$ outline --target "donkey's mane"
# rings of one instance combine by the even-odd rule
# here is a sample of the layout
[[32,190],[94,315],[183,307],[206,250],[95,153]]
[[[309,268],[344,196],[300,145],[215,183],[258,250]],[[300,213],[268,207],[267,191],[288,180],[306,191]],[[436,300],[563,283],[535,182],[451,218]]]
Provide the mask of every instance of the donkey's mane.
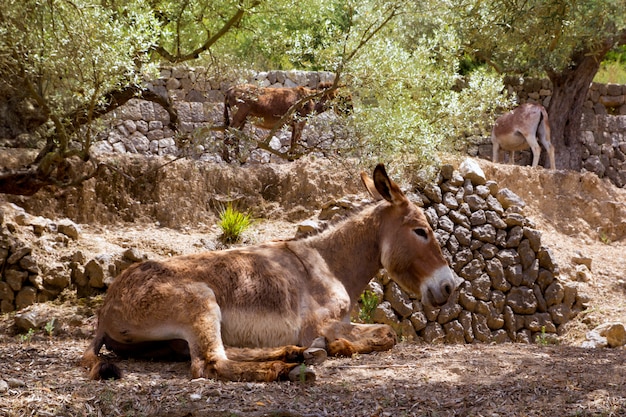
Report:
[[336,215],[328,220],[319,220],[319,228],[307,234],[286,239],[283,241],[299,241],[329,233],[334,230],[341,227],[345,223],[347,223],[367,209],[377,205],[381,201],[372,200],[368,200],[359,205],[346,210],[343,215]]

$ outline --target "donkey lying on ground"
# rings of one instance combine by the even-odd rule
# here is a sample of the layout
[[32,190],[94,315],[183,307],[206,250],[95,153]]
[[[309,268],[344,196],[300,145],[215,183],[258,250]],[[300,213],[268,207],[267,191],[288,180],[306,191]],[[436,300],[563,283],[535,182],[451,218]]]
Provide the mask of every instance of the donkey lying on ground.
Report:
[[532,168],[538,165],[541,149],[538,139],[547,151],[549,157],[551,169],[555,169],[555,159],[554,148],[550,140],[550,130],[547,112],[541,104],[525,103],[513,110],[499,117],[496,121],[492,130],[491,138],[493,147],[493,162],[498,162],[500,148],[506,151],[511,151],[511,161],[514,162],[514,152],[531,148],[533,155]]
[[[225,129],[231,128],[242,130],[248,119],[256,126],[268,130],[281,126],[277,126],[292,107],[307,97],[312,96],[331,87],[333,83],[321,82],[316,90],[303,87],[283,88],[266,88],[248,84],[234,86],[228,89],[225,96],[224,109]],[[291,148],[295,146],[300,139],[306,123],[306,117],[326,111],[330,105],[330,101],[336,97],[335,89],[324,92],[318,99],[306,100],[299,104],[292,117],[282,123],[290,125],[292,129]],[[228,115],[232,110],[232,122]]]
[[98,353],[104,344],[119,356],[164,359],[191,358],[192,377],[216,378],[225,380],[270,381],[281,379],[314,378],[313,372],[298,365],[325,359],[326,354],[341,356],[392,349],[397,340],[390,326],[379,324],[354,324],[349,322],[350,312],[371,278],[384,266],[397,283],[408,291],[421,295],[423,303],[436,306],[444,304],[457,285],[457,280],[446,263],[433,232],[422,211],[408,200],[396,183],[389,179],[383,165],[378,165],[371,180],[364,172],[361,177],[372,196],[383,201],[371,205],[324,233],[300,240],[275,241],[255,246],[175,257],[161,261],[148,261],[129,267],[111,285],[99,313],[95,337],[83,355],[83,364],[91,369],[90,376],[95,379],[121,377],[119,369],[101,358]]

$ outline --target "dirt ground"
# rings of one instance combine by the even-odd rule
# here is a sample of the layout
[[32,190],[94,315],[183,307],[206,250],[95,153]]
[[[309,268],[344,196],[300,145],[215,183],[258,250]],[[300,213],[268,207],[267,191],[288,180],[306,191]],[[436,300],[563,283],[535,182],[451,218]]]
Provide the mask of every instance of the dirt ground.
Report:
[[[317,376],[315,384],[222,382],[210,380],[190,380],[189,363],[156,363],[137,361],[123,361],[124,378],[119,381],[90,382],[78,362],[95,325],[94,312],[100,300],[77,300],[67,293],[60,301],[46,304],[50,317],[58,318],[57,328],[49,334],[43,330],[30,335],[16,335],[11,314],[0,317],[0,379],[8,382],[8,389],[0,394],[0,416],[274,416],[278,417],[313,416],[626,416],[626,349],[586,349],[580,347],[588,330],[608,321],[626,321],[626,192],[592,175],[481,163],[487,177],[514,191],[526,201],[525,214],[543,231],[542,243],[552,249],[559,263],[562,277],[573,279],[576,273],[572,257],[579,254],[592,258],[592,280],[580,283],[581,289],[590,296],[589,308],[569,323],[558,344],[436,345],[401,343],[388,352],[345,358],[332,358],[314,368]],[[214,248],[218,232],[215,226],[193,229],[174,230],[143,223],[123,227],[97,224],[83,225],[80,241],[71,243],[67,251],[82,250],[88,257],[133,246],[154,258]],[[293,236],[296,224],[283,220],[258,220],[246,237],[246,243]]]

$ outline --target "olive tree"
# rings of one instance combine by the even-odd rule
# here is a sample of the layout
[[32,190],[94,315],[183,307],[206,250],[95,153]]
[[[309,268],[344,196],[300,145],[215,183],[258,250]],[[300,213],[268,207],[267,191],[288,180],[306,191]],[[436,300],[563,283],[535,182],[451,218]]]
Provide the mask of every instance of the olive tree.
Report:
[[159,103],[169,112],[171,128],[176,130],[177,116],[169,98],[145,88],[144,77],[154,76],[158,63],[163,60],[177,62],[194,59],[209,49],[238,23],[260,1],[234,0],[212,1],[205,0],[167,1],[72,0],[24,1],[10,0],[0,11],[0,111],[5,121],[2,136],[13,139],[26,132],[39,143],[29,143],[40,151],[32,164],[24,169],[0,172],[0,193],[31,195],[45,185],[54,184],[63,186],[80,182],[94,173],[101,165],[92,160],[89,150],[96,137],[99,119],[135,97]]
[[488,64],[502,74],[512,74],[546,76],[551,80],[553,86],[552,97],[548,107],[552,131],[552,138],[556,148],[557,168],[580,169],[581,159],[577,142],[583,106],[590,85],[604,56],[614,47],[626,43],[626,3],[620,0],[589,0],[573,2],[564,0],[497,0],[488,2],[473,0],[464,0],[460,2],[447,2],[439,11],[445,14],[445,19],[456,31],[462,42],[463,51],[478,60]]

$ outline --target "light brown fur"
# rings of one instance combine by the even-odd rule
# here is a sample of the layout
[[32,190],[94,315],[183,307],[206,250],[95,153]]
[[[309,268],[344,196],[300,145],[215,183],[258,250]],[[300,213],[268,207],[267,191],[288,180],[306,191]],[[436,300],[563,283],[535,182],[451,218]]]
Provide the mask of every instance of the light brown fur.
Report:
[[458,283],[443,257],[434,234],[421,210],[410,202],[395,183],[389,179],[381,164],[374,172],[374,181],[363,174],[362,179],[372,194],[385,200],[368,207],[331,230],[307,239],[271,242],[255,246],[175,257],[161,261],[150,261],[132,266],[121,274],[110,287],[99,313],[96,336],[83,355],[83,363],[91,369],[91,378],[119,377],[115,367],[104,363],[98,354],[104,344],[121,356],[169,358],[172,354],[191,357],[191,376],[232,380],[269,381],[286,378],[311,352],[310,346],[321,346],[332,355],[346,355],[389,349],[396,343],[395,334],[388,325],[349,324],[350,312],[367,283],[384,266],[396,282],[409,291],[421,295],[425,303],[439,305],[445,303]]
[[493,148],[493,162],[498,162],[500,149],[511,152],[511,161],[514,162],[514,152],[531,148],[533,155],[532,168],[538,165],[541,149],[539,142],[544,146],[548,153],[551,169],[555,169],[555,157],[554,148],[550,140],[550,129],[548,115],[544,107],[539,104],[530,103],[526,103],[499,117],[493,127],[491,137]]

